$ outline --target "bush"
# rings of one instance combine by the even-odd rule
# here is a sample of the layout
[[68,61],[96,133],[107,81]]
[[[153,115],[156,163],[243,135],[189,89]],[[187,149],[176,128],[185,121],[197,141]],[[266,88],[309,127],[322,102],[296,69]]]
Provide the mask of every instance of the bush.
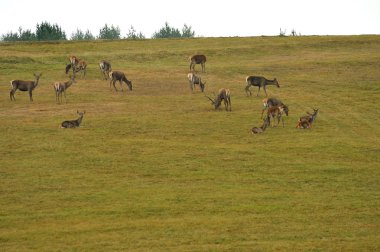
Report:
[[19,33],[16,33],[10,32],[5,35],[2,35],[2,40],[5,41],[35,41],[36,39],[36,35],[29,30],[27,30],[23,31],[21,27],[19,29]]

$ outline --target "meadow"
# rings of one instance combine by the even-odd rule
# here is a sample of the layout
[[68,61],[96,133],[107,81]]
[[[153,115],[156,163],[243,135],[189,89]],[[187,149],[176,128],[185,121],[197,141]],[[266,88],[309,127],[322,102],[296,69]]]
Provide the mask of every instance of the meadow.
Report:
[[[209,38],[127,41],[0,43],[0,251],[380,251],[380,116],[380,36],[308,36],[291,37]],[[261,75],[279,81],[280,87],[267,86],[268,95],[280,99],[289,106],[290,114],[285,119],[285,127],[270,127],[261,135],[250,135],[250,128],[262,125],[261,115],[263,90],[256,96],[257,88],[251,88],[253,96],[247,97],[244,91],[246,75]],[[187,80],[189,68],[188,57],[198,52],[207,56],[206,71],[201,77],[206,81],[205,93],[211,95],[224,86],[231,90],[232,112],[214,109],[209,100],[197,89],[191,93]],[[71,54],[88,61],[87,78],[79,78],[67,91],[67,103],[56,104],[52,82],[69,80],[63,70]],[[98,62],[103,59],[109,60],[114,70],[122,70],[133,83],[133,91],[116,92],[109,88],[109,82],[101,79]],[[15,92],[16,102],[9,99],[10,81],[14,79],[33,80],[33,73],[41,73],[40,85],[33,92],[34,102],[30,102],[27,92]],[[311,130],[295,129],[298,118],[314,108],[319,108],[319,114]],[[80,129],[60,129],[60,122],[77,117],[76,111],[86,111]]]

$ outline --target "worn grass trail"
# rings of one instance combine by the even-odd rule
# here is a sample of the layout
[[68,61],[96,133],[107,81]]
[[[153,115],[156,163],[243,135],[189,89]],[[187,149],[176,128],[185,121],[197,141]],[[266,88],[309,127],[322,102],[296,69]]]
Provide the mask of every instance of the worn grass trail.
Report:
[[[114,41],[0,44],[0,249],[6,251],[196,251],[204,250],[233,251],[299,250],[314,251],[358,250],[371,251],[380,250],[379,122],[378,112],[380,93],[380,36],[343,37],[304,37],[206,38],[177,40]],[[267,92],[289,104],[290,116],[285,118],[285,127],[269,128],[261,135],[250,135],[249,128],[261,125],[261,103],[264,93],[252,88],[252,97],[244,96],[245,76],[253,74],[278,79],[281,87],[268,86]],[[232,91],[232,112],[214,111],[210,103],[198,90],[191,94],[186,77],[189,67],[188,56],[203,52],[208,58],[203,78],[206,82],[206,93],[211,95],[223,86]],[[73,84],[67,91],[67,103],[56,105],[52,82],[68,80],[64,70],[68,55],[76,55],[89,63],[88,77]],[[133,83],[133,91],[116,92],[109,89],[109,83],[101,80],[97,64],[102,59],[110,60],[114,70],[122,70]],[[9,81],[13,79],[32,79],[34,72],[42,72],[41,83],[33,92],[34,102],[30,103],[27,93],[16,91],[16,103],[9,100]],[[295,130],[298,117],[317,106],[320,111],[312,130]],[[62,121],[77,118],[76,110],[87,110],[81,127],[75,130],[58,128]]]

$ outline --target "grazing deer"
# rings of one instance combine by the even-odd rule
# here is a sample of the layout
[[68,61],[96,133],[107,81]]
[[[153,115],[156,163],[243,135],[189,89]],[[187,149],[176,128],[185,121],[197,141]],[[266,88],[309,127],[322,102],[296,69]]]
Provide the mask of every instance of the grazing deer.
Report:
[[193,91],[195,85],[198,84],[199,84],[201,91],[204,92],[205,83],[207,82],[202,82],[201,77],[194,74],[195,73],[190,73],[187,75],[190,87],[191,90]]
[[315,120],[317,116],[318,112],[319,109],[314,109],[313,107],[313,113],[305,112],[309,115],[301,116],[297,124],[296,128],[303,128],[301,129],[311,128],[313,123]]
[[71,120],[65,121],[61,123],[61,128],[74,128],[79,127],[82,121],[83,117],[85,113],[85,111],[81,112],[77,111],[77,113],[79,116],[79,118],[75,120]]
[[205,68],[206,56],[204,55],[194,55],[189,58],[190,62],[190,71],[194,71],[195,65],[197,64],[201,64],[202,70],[202,72],[205,72]]
[[281,118],[283,126],[284,128],[284,120],[282,116],[284,112],[288,117],[288,111],[289,111],[287,106],[283,104],[282,105],[276,106],[272,106],[268,108],[267,116],[272,117],[273,121],[272,123],[272,127],[274,127],[274,119],[277,118],[277,127],[279,124]]
[[109,74],[112,70],[111,63],[107,61],[103,60],[101,60],[99,64],[99,67],[102,74],[106,81],[107,79],[108,81]]
[[42,73],[41,72],[38,76],[34,73],[35,80],[33,81],[11,80],[13,81],[10,82],[12,88],[10,92],[10,99],[15,101],[15,99],[14,95],[17,89],[18,89],[21,91],[28,91],[29,93],[30,101],[33,101],[32,95],[32,91],[36,88],[39,82],[39,80],[42,75]]
[[270,124],[270,117],[268,116],[264,119],[263,120],[263,125],[260,127],[253,127],[251,130],[252,134],[256,134],[263,133],[265,130]]
[[257,86],[258,88],[257,97],[259,93],[261,87],[263,87],[264,90],[267,97],[266,86],[269,85],[274,85],[280,88],[280,86],[276,78],[273,79],[275,80],[269,80],[263,77],[259,76],[247,76],[246,79],[246,84],[245,91],[248,97],[248,93],[249,91],[249,96],[251,96],[251,91],[248,89],[252,86]]
[[132,91],[132,81],[128,80],[123,72],[119,71],[111,71],[109,74],[111,80],[110,83],[110,90],[111,88],[111,82],[113,85],[115,90],[118,91],[115,85],[116,81],[119,81],[120,85],[122,89],[122,91],[124,91],[122,86],[122,82],[125,82],[130,90]]
[[212,105],[214,105],[215,109],[218,109],[220,106],[223,99],[226,111],[231,111],[231,103],[230,90],[225,88],[221,88],[218,92],[218,94],[215,99],[211,99],[210,97],[206,95],[206,97],[210,100]]
[[281,100],[274,98],[265,98],[261,101],[263,102],[263,107],[261,117],[263,117],[263,114],[265,110],[271,107],[276,106],[280,106],[284,105],[286,106]]
[[57,82],[53,83],[53,85],[55,92],[56,98],[56,102],[61,103],[62,101],[62,93],[64,94],[65,100],[67,104],[66,93],[66,91],[72,84],[76,82],[75,79],[75,75],[71,76],[73,77],[70,76],[70,80],[65,82]]

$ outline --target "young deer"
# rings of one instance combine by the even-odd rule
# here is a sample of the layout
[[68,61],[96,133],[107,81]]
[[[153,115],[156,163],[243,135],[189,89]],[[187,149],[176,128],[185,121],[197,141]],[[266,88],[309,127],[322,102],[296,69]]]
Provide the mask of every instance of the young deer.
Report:
[[81,112],[77,111],[77,113],[79,116],[80,117],[76,120],[71,120],[65,121],[61,123],[61,128],[74,128],[79,127],[82,121],[83,117],[85,113],[85,111]]
[[101,60],[99,64],[99,67],[102,74],[106,81],[107,79],[108,81],[109,74],[112,70],[111,63],[105,60]]
[[70,80],[65,82],[55,82],[53,85],[55,92],[56,98],[56,102],[61,103],[62,101],[62,93],[64,94],[65,100],[67,104],[66,93],[66,91],[72,84],[76,82],[75,79],[75,75],[71,76],[73,77],[70,76]]
[[314,109],[313,107],[314,112],[312,114],[308,112],[305,113],[309,114],[301,117],[300,118],[296,127],[297,128],[303,128],[301,129],[311,128],[313,123],[314,122],[316,118],[318,113],[318,109]]
[[231,99],[230,90],[225,88],[221,88],[218,92],[218,94],[215,99],[212,99],[206,95],[206,97],[210,100],[212,105],[214,105],[215,109],[218,109],[220,106],[223,99],[226,111],[231,111]]
[[277,118],[277,127],[279,124],[281,118],[283,126],[284,128],[284,120],[282,116],[284,112],[288,117],[288,111],[289,113],[288,107],[285,105],[283,104],[279,106],[273,106],[268,108],[267,116],[272,117],[273,121],[272,123],[272,127],[274,127],[274,119]]
[[32,95],[32,91],[36,88],[39,82],[39,80],[42,75],[42,73],[38,75],[37,75],[34,73],[35,80],[33,81],[11,80],[11,86],[12,88],[10,92],[10,99],[15,101],[15,99],[14,95],[17,89],[18,89],[21,91],[28,91],[29,93],[30,101],[33,101]]
[[270,124],[270,117],[268,116],[264,119],[263,120],[263,125],[260,127],[254,127],[251,129],[251,133],[254,134],[256,134],[263,133],[265,130]]

